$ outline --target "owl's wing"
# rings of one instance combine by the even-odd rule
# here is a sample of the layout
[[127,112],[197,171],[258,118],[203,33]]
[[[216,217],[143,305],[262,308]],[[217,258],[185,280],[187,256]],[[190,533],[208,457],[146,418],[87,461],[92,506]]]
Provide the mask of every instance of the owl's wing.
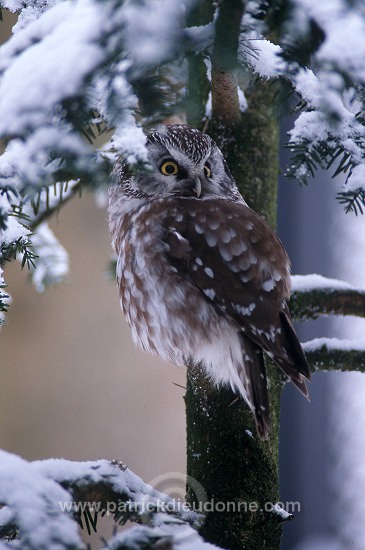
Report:
[[[255,349],[261,348],[269,354],[304,395],[309,396],[304,378],[310,379],[310,370],[292,324],[286,302],[290,293],[289,260],[279,240],[264,220],[244,204],[220,200],[174,199],[165,211],[165,240],[170,261],[182,275],[189,278],[218,310],[235,321],[242,331],[242,337],[251,342]],[[264,374],[260,367],[258,375]]]

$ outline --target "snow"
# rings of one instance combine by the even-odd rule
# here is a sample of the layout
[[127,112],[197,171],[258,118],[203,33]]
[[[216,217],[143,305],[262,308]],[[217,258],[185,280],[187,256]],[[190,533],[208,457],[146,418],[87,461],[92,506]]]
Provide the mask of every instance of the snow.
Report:
[[[11,2],[12,3],[16,3],[18,6],[16,10],[10,10],[13,11],[20,11],[17,21],[13,28],[13,33],[16,33],[41,16],[43,12],[57,4],[65,0],[27,0],[23,2]],[[4,2],[8,4],[9,2]]]
[[[363,18],[347,9],[337,0],[335,10],[332,14],[332,0],[327,0],[323,3],[314,3],[310,0],[298,0],[298,4],[306,14],[295,24],[301,28],[309,12],[318,15],[319,22],[327,32],[326,38],[315,59],[316,71],[297,67],[293,71],[293,64],[286,63],[281,56],[282,48],[259,36],[251,35],[252,51],[247,48],[247,42],[243,41],[239,50],[239,56],[243,65],[247,64],[264,79],[274,79],[280,77],[288,79],[299,95],[307,103],[307,110],[299,114],[292,129],[288,132],[291,145],[307,143],[309,151],[321,142],[331,140],[333,148],[341,145],[350,153],[352,162],[356,165],[350,174],[346,190],[365,189],[365,153],[365,128],[355,116],[356,110],[349,101],[344,79],[339,69],[345,74],[349,70],[349,76],[356,82],[364,80],[365,74],[365,42],[362,38],[365,34],[365,23]],[[309,175],[306,164],[297,166],[295,174],[297,178],[306,180]],[[351,48],[357,52],[351,64],[348,57],[347,43],[351,43]],[[342,46],[346,35],[352,35],[347,42],[343,52]],[[345,11],[348,27],[342,22],[342,16]],[[331,17],[327,19],[327,12],[331,12]],[[358,110],[363,109],[358,101]],[[356,43],[361,43],[360,47],[356,49]],[[352,88],[352,98],[356,96]]]
[[317,141],[322,141],[328,139],[330,133],[325,115],[316,111],[302,112],[299,117],[295,120],[294,127],[288,133],[290,137],[290,144],[300,143],[305,140],[314,145]]
[[0,511],[0,525],[4,520],[14,522],[18,527],[25,547],[36,548],[40,550],[55,550],[63,548],[84,548],[76,525],[70,516],[63,513],[55,504],[69,498],[69,494],[58,484],[51,479],[46,478],[36,471],[33,465],[17,456],[0,450],[0,502],[7,506]]
[[220,548],[212,544],[204,541],[197,532],[187,525],[182,526],[177,523],[171,523],[171,518],[169,524],[169,529],[158,527],[136,526],[123,532],[117,534],[110,540],[103,550],[116,550],[121,547],[125,547],[131,550],[138,550],[145,545],[149,547],[154,540],[161,539],[161,548],[166,542],[166,547],[179,550],[211,550]]
[[44,292],[50,285],[59,283],[65,279],[69,271],[69,259],[66,251],[56,238],[46,223],[42,223],[38,228],[32,239],[33,250],[38,257],[35,261],[36,268],[32,269],[32,281],[35,287],[38,292]]
[[311,0],[296,0],[297,7],[300,11],[300,16],[303,15],[306,19],[310,18],[316,21],[325,33],[326,37],[316,56],[319,61],[324,64],[331,63],[342,69],[353,78],[360,81],[365,82],[365,42],[363,38],[365,34],[365,21],[364,14],[361,10],[349,9],[349,4],[344,0],[321,0],[321,2],[314,2]]
[[[75,193],[75,189],[79,186],[79,180],[70,180],[66,182],[60,182],[54,185],[42,189],[35,200],[37,205],[37,209],[41,212],[47,209],[55,210],[65,201],[70,198],[71,195]],[[38,214],[34,212],[33,208],[28,201],[23,209],[26,215],[32,220],[37,217]]]
[[[190,525],[200,516],[184,508],[171,498],[143,482],[139,477],[122,465],[104,460],[81,462],[74,462],[62,459],[51,459],[29,462],[5,451],[0,451],[0,500],[5,506],[0,512],[0,525],[15,524],[19,529],[23,545],[41,550],[60,550],[64,548],[84,548],[72,514],[79,503],[73,500],[72,487],[81,487],[86,484],[109,483],[114,492],[120,496],[122,502],[141,515],[151,527],[137,527],[116,535],[108,544],[107,548],[112,548],[123,540],[128,542],[148,540],[152,537],[168,537],[174,544],[174,548],[185,550],[196,548],[208,549],[215,547],[204,542],[198,534]],[[114,501],[105,504],[112,511]],[[177,512],[173,515],[166,513],[166,509]],[[70,491],[64,489],[61,484],[69,486]]]
[[284,509],[280,504],[277,503],[273,505],[272,510],[276,515],[280,517],[281,521],[285,521],[289,520],[293,518],[293,516]]
[[[56,161],[48,165],[50,154],[78,159],[77,169],[92,172],[93,162],[105,162],[105,152],[95,153],[68,121],[63,106],[67,102],[84,94],[91,108],[100,108],[100,112],[111,125],[117,126],[119,131],[113,144],[119,154],[126,152],[130,162],[145,160],[144,135],[131,113],[136,107],[137,101],[124,75],[131,69],[131,60],[127,61],[122,48],[127,35],[132,43],[144,44],[146,39],[131,40],[137,30],[132,27],[127,31],[130,2],[119,6],[116,0],[101,3],[94,0],[78,0],[58,2],[40,3],[36,7],[36,17],[9,39],[0,49],[0,136],[12,136],[6,151],[0,158],[0,173],[2,179],[11,178],[12,184],[20,187],[24,182],[38,188],[41,183],[51,183],[50,178],[59,165]],[[137,6],[133,9],[147,14],[148,9],[160,14],[161,7],[151,6]],[[20,8],[17,2],[9,7]],[[124,58],[123,62],[118,62],[118,56]],[[116,65],[109,62],[110,56]]]
[[343,187],[344,191],[356,191],[360,188],[365,189],[365,163],[363,163],[358,165],[353,168],[351,176],[347,182]]
[[[282,43],[294,41],[307,33],[310,21],[315,21],[324,32],[324,40],[317,51],[312,57],[312,69],[302,67],[293,60],[286,62],[282,55],[283,51],[280,45],[274,44],[260,36],[260,25],[249,15],[245,24],[251,31],[243,33],[239,51],[239,59],[244,67],[248,66],[263,79],[274,79],[280,77],[287,79],[306,104],[305,110],[300,113],[289,133],[291,144],[307,147],[309,153],[322,142],[330,140],[334,150],[340,145],[351,154],[351,160],[355,167],[349,176],[346,190],[365,189],[364,177],[365,165],[365,128],[354,115],[364,109],[360,101],[356,101],[356,97],[361,97],[361,92],[355,89],[357,84],[365,84],[365,14],[360,2],[349,5],[345,0],[324,0],[318,3],[311,0],[295,0],[290,24],[286,24]],[[310,174],[305,163],[296,165],[294,176],[305,181]],[[348,100],[350,86],[352,98],[357,104],[357,110]],[[246,44],[249,39],[252,49]],[[354,85],[348,82],[353,79]]]
[[[121,5],[115,0],[100,3],[94,0],[56,1],[2,1],[3,8],[21,12],[13,35],[0,49],[0,135],[9,144],[0,158],[0,186],[11,186],[20,192],[19,196],[14,195],[9,201],[5,195],[0,195],[0,210],[5,217],[3,223],[7,226],[0,236],[2,244],[8,245],[23,238],[33,242],[34,249],[39,255],[38,268],[33,274],[33,281],[38,291],[43,291],[48,284],[62,280],[67,272],[67,254],[45,225],[38,229],[33,237],[30,232],[13,213],[13,208],[34,219],[29,199],[47,185],[56,184],[54,175],[60,168],[60,157],[71,159],[75,173],[95,175],[100,165],[123,154],[130,163],[146,160],[145,137],[132,114],[137,105],[137,99],[125,76],[130,69],[131,62],[122,51],[128,3]],[[95,151],[73,127],[65,113],[64,104],[84,94],[90,108],[98,108],[106,121],[118,127],[113,140],[101,151]],[[41,198],[40,213],[45,211],[49,202]],[[61,201],[61,192],[52,201],[51,207]],[[155,3],[150,8],[161,14],[161,6]],[[145,6],[140,8],[146,16],[149,8]],[[132,40],[133,31],[131,27],[128,37]],[[115,64],[110,63],[110,56]]]
[[[356,97],[351,80],[357,85],[365,82],[365,20],[363,8],[360,3],[355,3],[350,6],[345,0],[324,0],[320,2],[309,0],[296,0],[290,30],[293,39],[305,33],[310,21],[315,21],[324,33],[324,39],[312,60],[313,71],[302,68],[294,72],[291,80],[298,93],[306,102],[309,110],[301,113],[295,123],[294,127],[289,133],[291,143],[299,145],[307,140],[309,151],[323,140],[332,139],[332,145],[335,149],[339,145],[351,154],[351,160],[356,167],[350,175],[345,190],[364,189],[364,174],[365,156],[364,152],[365,138],[365,127],[355,118],[355,111],[348,101],[348,92],[351,86],[351,94]],[[297,178],[309,175],[297,172]]]
[[239,107],[241,112],[245,112],[247,110],[248,106],[246,98],[244,92],[241,88],[238,88],[238,95]]
[[307,275],[292,275],[291,278],[292,286],[291,288],[292,292],[309,292],[315,290],[320,290],[324,289],[329,290],[359,290],[347,282],[332,278],[328,278],[318,274],[311,274]]
[[10,196],[8,197],[5,193],[3,194],[0,193],[0,212],[6,213],[8,217],[6,221],[6,229],[0,232],[0,250],[3,245],[8,245],[21,239],[29,236],[30,232],[23,224],[19,223],[18,219],[14,214],[12,206],[10,202]]
[[193,53],[198,54],[206,51],[207,52],[211,50],[213,46],[215,29],[214,22],[203,26],[190,27],[186,29],[184,35],[188,45],[189,50]]
[[[18,242],[29,243],[30,232],[28,228],[18,221],[20,219],[15,215],[11,201],[12,192],[8,196],[0,193],[0,213],[7,216],[5,223],[5,229],[0,230],[0,254],[7,251],[12,244]],[[3,274],[3,270],[0,266],[0,327],[5,321],[5,312],[8,308],[12,300],[8,292],[1,289],[6,286]],[[18,208],[19,204],[14,196],[14,206]]]
[[0,246],[4,245],[8,245],[21,239],[28,236],[30,232],[25,226],[18,222],[16,217],[10,214],[7,220],[7,226],[6,230],[2,232],[0,236],[1,238],[0,242]]
[[3,271],[1,267],[0,268],[0,327],[1,329],[1,325],[5,322],[5,313],[4,313],[8,308],[11,302],[11,298],[9,294],[6,292],[6,288],[5,281],[3,275]]
[[[329,73],[334,78],[330,78],[328,73],[320,73],[316,76],[311,70],[301,69],[292,79],[295,88],[299,94],[306,102],[310,110],[302,112],[295,121],[293,129],[289,131],[290,142],[294,144],[307,140],[311,147],[320,142],[332,139],[333,145],[335,140],[351,153],[353,161],[357,163],[363,162],[364,155],[361,141],[365,136],[365,131],[363,126],[356,118],[354,114],[346,103],[341,90],[337,89],[337,79],[335,73]],[[355,135],[360,139],[360,143],[355,143]]]
[[0,183],[6,184],[8,180],[19,188],[21,188],[22,182],[26,181],[28,185],[32,183],[35,187],[39,187],[40,181],[45,185],[49,176],[59,167],[59,160],[49,163],[49,156],[51,151],[56,150],[65,154],[77,155],[82,159],[87,156],[90,162],[91,150],[89,146],[82,141],[80,137],[70,134],[67,128],[60,124],[58,128],[51,126],[45,126],[35,129],[26,141],[14,138],[9,144],[5,152],[0,157]]
[[[364,501],[365,487],[365,469],[364,465],[365,447],[365,440],[363,436],[365,428],[365,409],[364,405],[365,387],[365,374],[356,372],[330,377],[329,395],[326,400],[330,409],[330,417],[327,430],[331,448],[331,464],[328,475],[332,482],[331,498],[329,512],[333,515],[334,535],[342,543],[339,549],[348,548],[355,550],[363,550],[365,546]],[[333,249],[334,261],[338,267],[340,276],[349,280],[355,285],[365,287],[365,216],[349,216],[340,211],[335,217],[331,244]],[[343,318],[334,319],[334,329],[340,337],[355,339],[360,342],[364,340],[365,330],[365,319],[353,318],[345,324]]]
[[123,18],[126,24],[126,43],[130,57],[133,61],[134,70],[139,70],[146,66],[153,66],[165,59],[171,57],[174,52],[180,45],[183,39],[182,17],[184,12],[182,4],[180,0],[151,0],[145,3],[138,3],[128,0],[124,3],[123,14]]
[[147,484],[138,476],[124,466],[104,460],[81,462],[75,462],[62,459],[47,459],[49,460],[36,461],[32,463],[33,468],[39,473],[47,478],[60,482],[81,485],[90,481],[94,483],[105,481],[111,484],[114,491],[122,496],[127,496],[135,507],[142,515],[156,509],[171,512],[175,511],[179,515],[178,522],[184,521],[195,523],[200,517],[197,513],[190,511],[186,506],[182,506],[180,502],[157,490],[152,486]]
[[85,79],[97,66],[102,61],[103,55],[101,49],[97,42],[101,34],[100,18],[105,17],[104,9],[88,0],[80,0],[74,3],[63,2],[50,9],[20,32],[15,35],[1,48],[0,69],[3,73],[0,89],[0,135],[23,133],[27,129],[49,124],[49,117],[56,104],[68,98],[77,95]]
[[[61,282],[66,278],[69,268],[68,255],[45,222],[39,225],[32,234],[28,227],[20,222],[14,211],[21,211],[26,218],[26,225],[31,224],[37,217],[29,201],[21,207],[19,198],[11,192],[8,197],[4,192],[0,197],[0,210],[7,214],[6,227],[0,234],[0,248],[9,246],[13,243],[20,242],[32,246],[32,252],[38,257],[33,260],[37,268],[31,267],[33,284],[38,292],[43,292],[48,286]],[[40,213],[57,207],[72,194],[77,181],[71,181],[66,184],[60,184],[53,186],[49,189],[45,189],[41,192],[37,201]],[[2,303],[6,305],[10,303],[10,298],[5,298],[0,295]],[[5,284],[3,277],[0,277],[0,284]],[[5,319],[4,314],[0,314],[1,322]],[[23,257],[20,253],[17,259],[21,261]]]
[[334,338],[323,337],[321,338],[316,338],[302,344],[304,351],[307,352],[317,351],[321,349],[325,346],[329,351],[335,350],[344,351],[365,351],[365,340],[354,340]]
[[247,44],[241,52],[239,49],[239,54],[249,62],[255,72],[265,79],[277,78],[282,75],[285,69],[285,63],[279,55],[282,51],[281,47],[270,42],[262,37],[256,38],[252,37],[251,40],[253,52],[248,51],[249,55],[247,57]]
[[[118,153],[123,152],[123,156],[126,161],[131,164],[134,164],[139,161],[147,162],[148,159],[146,145],[146,138],[141,127],[136,126],[134,119],[132,115],[127,115],[124,121],[124,125],[116,130],[113,136],[112,142]],[[107,149],[108,145],[104,148]]]

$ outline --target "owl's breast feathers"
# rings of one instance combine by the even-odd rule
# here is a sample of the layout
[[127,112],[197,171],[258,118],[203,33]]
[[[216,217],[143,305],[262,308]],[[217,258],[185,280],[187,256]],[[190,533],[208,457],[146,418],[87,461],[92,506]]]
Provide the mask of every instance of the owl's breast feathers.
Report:
[[[309,366],[293,328],[286,302],[290,294],[290,266],[288,258],[279,240],[263,219],[244,204],[218,199],[171,198],[153,201],[125,215],[122,221],[122,238],[114,239],[119,259],[119,283],[123,306],[136,341],[146,349],[175,362],[188,359],[187,350],[190,346],[191,360],[204,360],[204,354],[213,354],[213,349],[207,352],[207,341],[219,338],[231,339],[229,353],[241,380],[227,380],[242,393],[254,412],[260,437],[266,438],[270,427],[270,422],[265,370],[261,348],[273,359],[304,395],[308,396],[305,380],[310,378]],[[237,365],[236,343],[237,337],[243,351],[241,366]],[[215,380],[219,380],[219,373],[210,373]],[[199,340],[205,351],[199,352]]]

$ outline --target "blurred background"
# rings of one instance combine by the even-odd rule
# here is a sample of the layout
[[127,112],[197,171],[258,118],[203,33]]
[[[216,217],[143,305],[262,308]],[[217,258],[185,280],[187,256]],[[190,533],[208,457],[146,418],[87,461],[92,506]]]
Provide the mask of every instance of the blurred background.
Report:
[[[106,458],[119,458],[147,481],[169,471],[185,471],[184,389],[173,384],[185,385],[185,371],[162,363],[135,349],[120,307],[116,283],[107,275],[112,253],[108,229],[106,207],[98,207],[92,194],[86,192],[64,206],[51,220],[50,226],[70,256],[70,274],[67,282],[51,288],[42,295],[37,294],[30,283],[26,267],[22,272],[18,261],[6,265],[5,277],[13,300],[0,338],[2,383],[0,387],[0,446],[31,460],[40,458],[59,457],[75,460]],[[16,17],[3,10],[4,21],[0,23],[0,43],[9,36]]]
[[[0,389],[0,447],[30,460],[57,457],[78,460],[118,458],[148,483],[157,477],[185,471],[185,426],[184,401],[185,370],[167,365],[135,349],[121,311],[115,283],[106,274],[112,251],[108,234],[106,208],[97,207],[93,195],[86,193],[65,205],[49,224],[70,255],[70,274],[67,282],[38,295],[28,281],[27,273],[16,261],[6,266],[5,275],[13,301],[0,337],[1,384]],[[283,550],[363,550],[365,546],[364,518],[365,468],[363,461],[365,454],[365,377],[360,374],[321,373],[313,376],[310,405],[292,387],[286,387],[283,397],[281,439],[281,477],[282,501],[300,501],[302,510],[291,523],[284,526]],[[329,174],[319,174],[315,183],[301,190],[295,181],[280,180],[279,205],[279,233],[292,261],[294,273],[319,273],[365,287],[365,218],[346,215],[335,200],[335,187],[341,185],[330,180]],[[356,319],[322,319],[297,328],[302,341],[321,336],[337,336],[364,339],[364,322]],[[5,39],[15,20],[4,12],[6,19],[0,25],[0,42]],[[286,123],[283,123],[283,142],[286,142]],[[288,158],[284,150],[282,161],[283,168]]]

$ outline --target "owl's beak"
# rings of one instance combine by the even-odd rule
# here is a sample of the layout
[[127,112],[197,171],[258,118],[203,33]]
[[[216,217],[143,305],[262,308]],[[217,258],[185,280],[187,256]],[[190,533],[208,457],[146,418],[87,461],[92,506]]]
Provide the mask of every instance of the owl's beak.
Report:
[[198,199],[201,195],[202,187],[201,181],[199,177],[196,177],[195,180],[195,187],[194,189],[197,197]]

